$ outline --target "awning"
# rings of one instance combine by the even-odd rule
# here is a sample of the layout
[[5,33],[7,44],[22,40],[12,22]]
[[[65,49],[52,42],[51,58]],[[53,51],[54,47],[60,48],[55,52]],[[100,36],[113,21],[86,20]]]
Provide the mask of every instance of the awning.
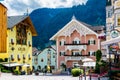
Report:
[[90,58],[85,58],[81,61],[84,62],[94,62],[94,60]]
[[22,66],[25,67],[29,67],[31,65],[27,64],[23,64]]
[[120,36],[115,38],[102,42],[101,41],[101,45],[106,45],[114,43],[116,43],[120,42]]
[[16,63],[5,63],[7,64],[3,64],[3,66],[12,67],[18,66],[22,66],[22,64]]

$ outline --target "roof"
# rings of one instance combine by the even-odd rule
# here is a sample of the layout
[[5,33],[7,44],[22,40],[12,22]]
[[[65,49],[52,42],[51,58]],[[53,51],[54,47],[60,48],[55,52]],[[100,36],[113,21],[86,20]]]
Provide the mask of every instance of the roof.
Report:
[[32,52],[32,56],[38,56],[39,55],[41,51],[35,50],[37,51]]
[[22,15],[24,16],[9,16],[8,19],[8,28],[12,28],[13,27],[28,17],[29,16]]
[[104,30],[104,26],[93,26],[95,27],[90,27],[91,29],[95,31],[98,30]]
[[76,19],[75,17],[72,17],[72,20],[68,23],[61,29],[54,35],[49,39],[52,40],[59,34],[70,24],[73,22],[78,22],[76,23],[80,24],[84,26],[96,35],[98,35],[93,29],[91,25],[88,24],[77,20]]
[[7,9],[6,5],[5,7],[1,2],[0,5],[1,5],[5,8]]
[[9,21],[7,21],[8,23],[8,28],[12,28],[24,20],[27,20],[29,22],[30,28],[31,31],[33,36],[36,36],[37,34],[36,30],[35,29],[29,16],[25,15],[22,15],[18,16],[9,16],[7,20]]

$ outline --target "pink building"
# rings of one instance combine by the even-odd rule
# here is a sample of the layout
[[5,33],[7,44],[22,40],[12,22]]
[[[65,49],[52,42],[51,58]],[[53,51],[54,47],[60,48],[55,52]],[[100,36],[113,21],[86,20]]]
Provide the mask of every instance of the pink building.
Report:
[[49,39],[52,40],[56,40],[57,54],[57,68],[59,69],[62,64],[66,65],[67,69],[68,67],[72,67],[76,64],[80,64],[81,60],[85,58],[85,57],[89,57],[93,59],[94,61],[95,59],[95,51],[99,49],[100,47],[100,40],[98,38],[98,33],[100,33],[102,28],[103,31],[103,27],[95,27],[95,28],[90,25],[86,24],[87,23],[80,22],[77,20],[76,20],[74,16],[73,16],[72,20],[67,24],[53,36]]

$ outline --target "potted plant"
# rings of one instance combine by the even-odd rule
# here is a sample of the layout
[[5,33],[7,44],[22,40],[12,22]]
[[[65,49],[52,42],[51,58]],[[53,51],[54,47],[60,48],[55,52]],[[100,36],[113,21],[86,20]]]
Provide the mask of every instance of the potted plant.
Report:
[[78,68],[74,68],[73,70],[72,68],[72,73],[73,77],[76,77],[83,73],[83,70]]

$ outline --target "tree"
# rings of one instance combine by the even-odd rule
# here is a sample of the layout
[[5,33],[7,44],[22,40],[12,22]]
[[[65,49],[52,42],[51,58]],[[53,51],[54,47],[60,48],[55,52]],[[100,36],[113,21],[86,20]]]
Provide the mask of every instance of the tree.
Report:
[[101,50],[97,50],[96,53],[96,61],[99,62],[101,60],[102,54]]
[[96,53],[96,62],[95,71],[98,73],[100,73],[100,63],[102,55],[102,54],[101,50],[97,50]]

